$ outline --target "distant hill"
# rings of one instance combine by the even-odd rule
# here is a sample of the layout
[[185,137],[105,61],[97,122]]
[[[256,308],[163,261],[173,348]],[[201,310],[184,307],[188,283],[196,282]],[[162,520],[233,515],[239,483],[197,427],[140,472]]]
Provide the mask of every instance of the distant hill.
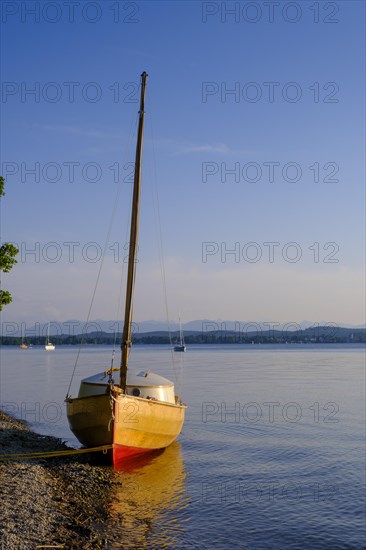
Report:
[[[365,326],[352,326],[345,324],[341,326],[334,323],[324,322],[319,323],[308,321],[282,323],[261,321],[255,322],[249,321],[216,320],[200,319],[187,322],[182,324],[185,336],[191,333],[232,332],[242,335],[259,332],[263,333],[277,331],[291,332],[304,331],[312,328],[315,332],[320,327],[328,327],[329,332],[335,327],[340,330],[346,329],[357,330],[366,328]],[[122,333],[123,321],[95,319],[86,323],[80,320],[70,319],[70,320],[50,322],[50,333],[52,337],[64,335],[73,336],[82,334],[101,333],[113,334],[117,331]],[[23,335],[27,337],[46,337],[48,323],[36,323],[30,326],[17,322],[1,322],[1,336],[6,337],[19,337]],[[168,326],[167,322],[149,320],[141,322],[133,322],[132,331],[134,335],[140,334],[149,335],[161,333],[176,332],[180,329],[177,322],[171,321]]]
[[[211,330],[212,322],[205,323],[201,330],[184,330],[184,336],[186,344],[232,344],[241,343],[245,344],[260,343],[264,344],[297,343],[366,343],[366,329],[341,327],[335,325],[313,326],[304,329],[300,328],[293,330],[294,324],[284,325],[280,330],[268,329],[268,323],[266,330],[262,329],[260,324],[237,325],[237,330],[226,330],[222,328]],[[118,346],[122,337],[121,332],[115,333],[97,329],[94,323],[94,330],[86,331],[82,333],[62,333],[52,335],[52,342],[57,345],[78,345],[81,341],[86,344],[112,344],[116,341]],[[142,332],[133,330],[132,341],[136,344],[169,344],[177,342],[179,338],[179,330],[169,332],[165,330],[157,330]],[[26,342],[35,345],[44,345],[45,339],[43,334],[29,334],[25,333]],[[20,336],[3,335],[0,339],[2,345],[18,345],[22,342]],[[92,329],[92,324],[88,327]]]

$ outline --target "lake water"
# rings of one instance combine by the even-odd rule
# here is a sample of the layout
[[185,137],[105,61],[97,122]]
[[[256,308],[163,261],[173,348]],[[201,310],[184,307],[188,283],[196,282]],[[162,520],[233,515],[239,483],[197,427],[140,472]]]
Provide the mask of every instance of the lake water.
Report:
[[[186,353],[174,354],[165,346],[135,346],[131,356],[130,369],[148,368],[177,382],[178,392],[188,407],[183,431],[177,442],[164,451],[119,471],[120,481],[111,495],[110,518],[101,529],[114,532],[121,544],[110,548],[232,549],[365,549],[365,423],[365,355],[363,347],[355,345],[311,346],[211,345],[190,347]],[[9,413],[28,420],[37,432],[58,436],[75,447],[79,446],[68,428],[63,401],[68,388],[77,350],[73,347],[58,347],[55,352],[45,352],[42,347],[25,350],[4,346],[1,351],[1,404]],[[111,349],[103,346],[84,346],[70,394],[75,395],[81,378],[110,367]]]

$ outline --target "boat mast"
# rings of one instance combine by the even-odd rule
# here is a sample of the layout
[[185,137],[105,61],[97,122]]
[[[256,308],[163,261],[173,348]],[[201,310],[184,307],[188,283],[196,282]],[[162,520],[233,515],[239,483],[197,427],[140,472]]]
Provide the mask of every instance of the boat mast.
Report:
[[141,177],[141,167],[142,147],[144,124],[144,103],[147,73],[143,72],[141,76],[141,91],[139,117],[138,131],[135,160],[134,182],[130,233],[129,252],[127,282],[126,292],[124,326],[121,347],[122,352],[121,356],[120,373],[120,387],[125,394],[126,385],[129,350],[131,346],[132,299],[135,281],[136,261],[138,242],[138,228],[140,199]]
[[182,327],[181,318],[179,313],[179,318],[180,334],[180,345],[182,346],[184,343]]

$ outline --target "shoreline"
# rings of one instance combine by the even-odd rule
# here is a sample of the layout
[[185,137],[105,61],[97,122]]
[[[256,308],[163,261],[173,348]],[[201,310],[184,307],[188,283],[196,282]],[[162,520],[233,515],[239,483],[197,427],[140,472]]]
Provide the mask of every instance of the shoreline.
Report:
[[[110,491],[113,482],[110,466],[97,464],[94,456],[91,460],[91,455],[83,454],[73,456],[48,458],[16,459],[0,461],[0,493],[2,513],[0,523],[0,532],[1,548],[5,550],[14,548],[27,550],[35,548],[50,547],[67,549],[71,548],[96,549],[106,548],[107,539],[103,535],[108,517],[107,508]],[[13,454],[71,450],[63,441],[55,437],[41,435],[32,431],[24,420],[17,420],[0,410],[0,454]]]
[[[193,341],[187,336],[184,343],[188,346],[212,346],[216,345],[225,346],[241,346],[239,345],[250,346],[253,344],[258,345],[278,346],[285,345],[320,346],[324,345],[331,346],[365,346],[366,342],[366,338],[354,339],[340,339],[336,340],[332,339],[311,340],[294,337],[290,337],[286,339],[280,339],[269,337],[258,337],[256,336],[245,338],[239,336],[233,337],[214,338],[210,337],[203,341]],[[60,347],[76,348],[80,346],[84,348],[87,347],[114,347],[114,343],[110,341],[96,342],[91,340],[86,341],[82,344],[78,341],[73,343],[65,341],[60,341],[53,339],[56,349]],[[153,341],[149,338],[137,341],[133,341],[133,345],[138,347],[143,346],[157,346],[172,347],[169,341],[164,339]],[[18,338],[15,342],[3,341],[4,337],[0,337],[0,345],[12,348],[19,348],[21,342]],[[28,343],[28,349],[44,349],[44,344],[39,342],[30,340]]]

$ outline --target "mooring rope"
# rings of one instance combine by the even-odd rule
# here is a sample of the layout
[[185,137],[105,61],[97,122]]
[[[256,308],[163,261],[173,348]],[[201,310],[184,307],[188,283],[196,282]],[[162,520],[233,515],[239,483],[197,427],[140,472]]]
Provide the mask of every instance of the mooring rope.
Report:
[[52,451],[46,452],[26,453],[0,454],[0,461],[13,460],[19,459],[42,458],[46,458],[62,456],[66,456],[78,454],[82,454],[94,452],[101,452],[105,453],[110,449],[112,449],[113,445],[104,445],[99,447],[65,450],[66,451]]

